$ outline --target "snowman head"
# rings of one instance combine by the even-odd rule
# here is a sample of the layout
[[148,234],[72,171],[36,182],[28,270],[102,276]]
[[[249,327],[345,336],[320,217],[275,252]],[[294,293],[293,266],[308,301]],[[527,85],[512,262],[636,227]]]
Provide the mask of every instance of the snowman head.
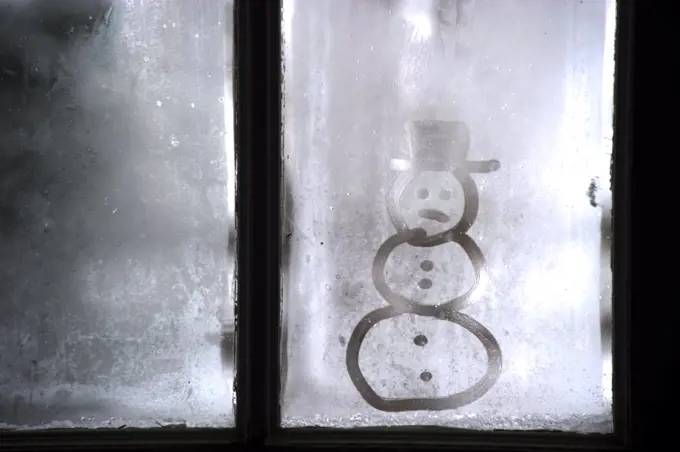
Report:
[[476,184],[465,167],[458,167],[445,171],[432,171],[406,172],[397,177],[388,196],[388,212],[395,228],[399,231],[419,229],[425,232],[425,237],[416,240],[422,246],[445,242],[451,234],[467,232],[474,222],[478,213],[479,201]]
[[463,214],[466,202],[464,190],[461,184],[452,173],[441,171],[424,171],[414,175],[410,182],[405,186],[398,201],[398,207],[404,214],[404,219],[409,228],[423,228],[429,236],[437,234],[453,228],[460,220]]

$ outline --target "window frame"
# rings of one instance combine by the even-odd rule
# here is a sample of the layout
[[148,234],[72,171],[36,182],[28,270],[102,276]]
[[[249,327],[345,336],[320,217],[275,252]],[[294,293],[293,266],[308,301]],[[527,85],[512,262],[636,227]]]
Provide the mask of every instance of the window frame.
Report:
[[[194,429],[160,428],[154,429],[17,431],[0,433],[0,449],[12,450],[46,447],[59,450],[143,447],[158,449],[188,449],[203,445],[247,444],[262,447],[334,447],[341,448],[369,446],[388,449],[444,447],[459,450],[541,450],[549,448],[564,450],[630,450],[639,443],[634,431],[643,421],[633,406],[642,397],[641,392],[632,393],[632,383],[638,390],[645,384],[630,367],[634,337],[640,346],[641,336],[633,334],[630,282],[630,196],[632,143],[631,138],[631,88],[634,0],[618,0],[615,82],[614,144],[612,168],[614,221],[612,258],[613,288],[614,435],[588,435],[557,432],[491,432],[425,427],[336,429],[322,428],[300,428],[284,429],[280,427],[280,392],[281,282],[280,267],[282,236],[281,211],[283,203],[281,0],[234,0],[234,76],[237,238],[237,258],[236,427],[226,429]],[[653,342],[646,339],[645,348]]]

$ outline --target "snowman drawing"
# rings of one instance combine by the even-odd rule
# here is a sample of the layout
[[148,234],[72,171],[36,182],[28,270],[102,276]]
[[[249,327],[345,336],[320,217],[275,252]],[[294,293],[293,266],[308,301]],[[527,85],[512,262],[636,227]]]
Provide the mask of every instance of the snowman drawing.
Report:
[[[351,380],[364,400],[375,408],[384,411],[446,410],[459,408],[477,400],[490,390],[499,378],[502,367],[502,356],[499,344],[491,332],[480,323],[461,311],[473,302],[473,295],[487,271],[484,255],[478,245],[467,233],[477,218],[479,203],[478,187],[471,175],[475,173],[488,173],[500,169],[498,160],[478,161],[467,160],[470,147],[469,128],[462,122],[426,120],[409,123],[409,130],[411,147],[409,166],[395,177],[387,196],[387,210],[396,232],[379,247],[373,263],[372,274],[373,283],[388,305],[368,313],[356,326],[347,344],[346,364]],[[483,344],[487,357],[487,371],[474,385],[460,392],[442,397],[423,397],[389,398],[380,396],[368,382],[359,365],[359,352],[369,331],[379,323],[406,314],[429,318],[434,322],[441,321],[453,322],[473,334]],[[469,260],[474,271],[474,282],[464,293],[426,304],[394,289],[386,280],[385,269],[388,259],[400,245],[406,245],[411,247],[431,249],[452,243],[459,245]],[[425,291],[433,286],[432,279],[424,278],[418,282],[418,288]],[[427,273],[436,265],[430,259],[420,262],[420,268]],[[405,208],[404,196],[412,201],[420,201],[415,209]],[[422,381],[429,381],[432,377],[430,372],[422,372]],[[413,340],[416,345],[425,340],[424,336]],[[454,196],[455,184],[459,187],[460,196]],[[453,207],[456,200],[461,201],[457,209]]]

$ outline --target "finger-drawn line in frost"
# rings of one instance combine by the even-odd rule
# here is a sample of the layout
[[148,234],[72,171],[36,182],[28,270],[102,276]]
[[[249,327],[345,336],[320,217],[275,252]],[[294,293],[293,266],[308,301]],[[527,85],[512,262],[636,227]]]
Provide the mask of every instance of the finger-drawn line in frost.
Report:
[[[491,332],[480,323],[461,311],[473,303],[472,297],[482,280],[487,277],[486,261],[479,247],[467,233],[478,216],[479,198],[477,186],[471,174],[492,172],[501,168],[498,160],[472,161],[467,160],[470,144],[469,129],[464,122],[426,120],[411,122],[412,146],[410,167],[396,176],[386,199],[389,216],[397,232],[386,240],[378,250],[373,263],[372,277],[375,287],[389,305],[370,312],[356,325],[347,344],[346,361],[348,372],[355,387],[366,402],[376,409],[391,412],[425,410],[444,410],[455,409],[476,401],[490,390],[499,378],[502,367],[502,354],[498,342]],[[403,314],[412,314],[452,322],[472,333],[484,345],[488,360],[487,372],[477,383],[465,390],[445,397],[427,398],[382,398],[369,384],[359,367],[359,353],[363,342],[371,328],[381,321],[396,317]],[[460,245],[472,263],[475,273],[475,280],[471,288],[461,295],[435,305],[424,304],[410,299],[394,291],[385,280],[385,267],[388,258],[398,245],[406,244],[416,247],[437,247],[452,242]],[[426,172],[445,171],[453,175],[462,187],[464,204],[462,216],[455,225],[442,232],[430,235],[422,228],[410,228],[399,202],[405,188],[417,177]],[[424,209],[418,212],[421,217],[445,223],[448,218],[438,220],[438,212]],[[414,340],[415,345],[424,346],[427,342],[426,336],[418,336]],[[424,371],[420,378],[426,382],[431,380],[432,374]],[[433,264],[429,261],[422,261],[421,266],[425,271]],[[426,290],[432,285],[420,284],[421,289]]]

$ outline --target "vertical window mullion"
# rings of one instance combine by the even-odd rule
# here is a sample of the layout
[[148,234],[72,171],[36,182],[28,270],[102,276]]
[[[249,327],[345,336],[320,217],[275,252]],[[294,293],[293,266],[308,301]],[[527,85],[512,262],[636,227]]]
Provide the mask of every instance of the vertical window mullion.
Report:
[[235,31],[235,124],[237,183],[236,204],[237,244],[237,361],[236,398],[237,428],[242,439],[255,443],[263,443],[278,423],[279,378],[280,273],[281,123],[281,2],[269,0],[236,0],[234,9]]
[[631,443],[631,426],[637,413],[631,409],[631,386],[633,375],[630,359],[631,349],[631,331],[630,264],[630,211],[629,207],[630,197],[632,145],[631,136],[631,122],[632,118],[631,101],[632,87],[631,83],[633,38],[632,22],[634,15],[634,0],[617,0],[617,8],[615,50],[613,116],[613,155],[611,168],[613,203],[611,214],[613,239],[611,264],[613,276],[612,310],[613,316],[613,329],[612,352],[613,357],[614,421],[614,430],[621,441],[626,444]]

